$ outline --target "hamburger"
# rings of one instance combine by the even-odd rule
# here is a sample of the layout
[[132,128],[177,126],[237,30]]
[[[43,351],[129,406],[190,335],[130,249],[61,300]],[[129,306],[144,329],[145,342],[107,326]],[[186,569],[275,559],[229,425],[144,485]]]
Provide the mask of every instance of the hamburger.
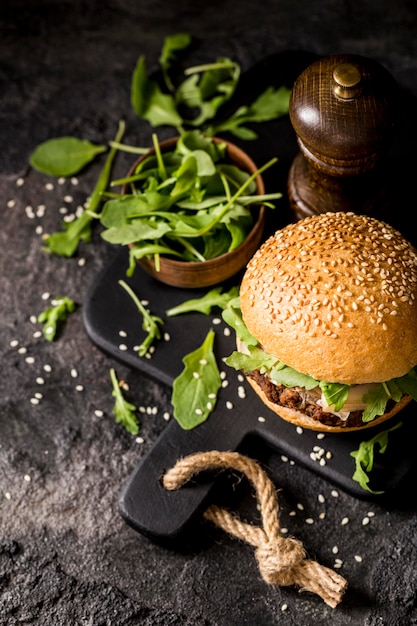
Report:
[[413,399],[417,401],[417,251],[400,232],[388,224],[368,216],[342,212],[331,212],[305,218],[278,231],[259,248],[248,264],[241,283],[239,297],[231,301],[224,313],[225,321],[232,325],[237,334],[237,350],[225,359],[226,363],[245,374],[251,385],[266,405],[284,419],[302,427],[320,431],[345,432],[374,426],[394,416]]

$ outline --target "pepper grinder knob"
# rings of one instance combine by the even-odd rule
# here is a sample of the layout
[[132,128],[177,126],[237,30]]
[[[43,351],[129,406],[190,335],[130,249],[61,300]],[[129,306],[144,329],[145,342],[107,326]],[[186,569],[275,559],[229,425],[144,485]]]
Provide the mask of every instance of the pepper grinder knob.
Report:
[[290,169],[288,180],[288,190],[290,205],[298,218],[329,211],[351,211],[364,214],[385,213],[390,196],[388,190],[389,178],[384,170],[394,133],[395,111],[397,86],[391,74],[376,62],[357,55],[335,55],[318,60],[301,73],[294,83],[291,95],[289,112],[300,150]]

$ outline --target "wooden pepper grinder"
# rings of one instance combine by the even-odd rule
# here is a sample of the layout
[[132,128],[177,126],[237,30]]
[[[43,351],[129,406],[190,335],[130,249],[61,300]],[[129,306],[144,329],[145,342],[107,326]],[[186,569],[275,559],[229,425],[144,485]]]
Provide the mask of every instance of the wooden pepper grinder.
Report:
[[386,167],[387,155],[392,143],[394,129],[397,86],[389,72],[376,62],[357,55],[335,55],[315,61],[295,81],[292,91],[289,110],[291,122],[296,133],[300,151],[294,160],[289,172],[288,187],[290,205],[297,218],[301,218],[326,211],[350,211],[363,214],[385,215],[390,202],[389,173]]

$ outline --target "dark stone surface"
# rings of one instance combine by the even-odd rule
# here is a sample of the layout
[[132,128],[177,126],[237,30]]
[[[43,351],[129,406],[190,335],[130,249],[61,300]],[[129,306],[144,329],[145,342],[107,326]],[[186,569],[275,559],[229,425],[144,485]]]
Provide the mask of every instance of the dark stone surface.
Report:
[[[170,2],[15,0],[0,5],[0,119],[2,143],[0,155],[0,351],[1,385],[0,418],[0,623],[9,626],[24,624],[58,625],[230,626],[319,623],[400,626],[417,623],[417,525],[414,475],[399,489],[394,502],[358,500],[341,491],[332,495],[333,485],[302,468],[285,462],[269,449],[255,450],[279,490],[282,525],[304,543],[309,556],[332,568],[337,557],[350,587],[342,604],[334,611],[312,594],[267,586],[260,578],[251,548],[204,523],[195,527],[186,546],[161,546],[134,532],[120,519],[116,502],[123,483],[165,426],[164,412],[169,409],[170,391],[113,361],[92,346],[82,326],[82,300],[110,253],[96,231],[93,243],[84,246],[78,256],[69,260],[48,256],[41,249],[40,227],[47,233],[59,228],[62,205],[72,210],[90,193],[100,167],[90,167],[75,186],[68,181],[47,191],[48,178],[28,169],[28,156],[41,140],[65,134],[82,136],[98,143],[114,136],[119,118],[127,120],[126,141],[146,146],[150,141],[150,127],[132,114],[129,101],[131,71],[139,55],[145,53],[150,68],[155,67],[164,35],[184,30],[198,38],[194,61],[211,60],[218,55],[231,56],[247,69],[268,55],[286,50],[304,50],[320,55],[348,52],[367,55],[384,64],[406,89],[417,90],[417,13],[414,2],[334,2],[299,3],[284,1],[199,3],[186,0]],[[141,444],[114,422],[109,374],[112,365],[129,384],[129,398],[138,405],[156,410],[141,415]],[[50,302],[41,296],[46,293],[73,297],[79,306],[56,343],[34,335],[40,328],[30,320]],[[240,515],[257,520],[251,493],[244,489],[235,503]],[[120,158],[115,169],[124,172],[130,159]],[[43,394],[38,405],[30,403],[37,392]],[[36,212],[33,219],[28,218],[28,205]]]

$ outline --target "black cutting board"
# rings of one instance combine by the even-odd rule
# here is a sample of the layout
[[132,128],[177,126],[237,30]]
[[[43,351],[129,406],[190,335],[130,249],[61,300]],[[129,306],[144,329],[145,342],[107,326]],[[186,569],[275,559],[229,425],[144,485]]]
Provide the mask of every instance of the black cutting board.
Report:
[[[266,408],[242,377],[222,363],[222,359],[234,350],[234,342],[219,314],[207,316],[196,313],[167,318],[166,310],[188,299],[202,296],[207,290],[185,290],[164,285],[155,280],[138,267],[132,278],[127,279],[128,256],[126,250],[120,249],[113,256],[91,287],[84,305],[84,321],[87,333],[93,342],[106,353],[161,383],[170,387],[183,368],[182,357],[200,346],[210,328],[216,330],[215,351],[220,368],[226,375],[226,382],[220,391],[216,407],[206,422],[192,430],[184,431],[173,418],[146,456],[132,474],[120,495],[119,510],[126,522],[137,530],[156,539],[172,539],[179,536],[205,503],[214,483],[198,480],[177,492],[167,492],[161,485],[160,478],[178,459],[191,453],[210,450],[237,450],[244,444],[261,440],[284,455],[359,498],[373,498],[372,494],[362,489],[352,478],[355,467],[351,452],[357,449],[361,441],[370,439],[387,425],[349,434],[326,434],[322,440],[314,430],[301,432]],[[283,191],[284,197],[277,209],[269,212],[265,236],[291,219],[285,197],[288,169],[297,151],[296,140],[287,116],[273,122],[258,125],[259,138],[252,142],[239,143],[260,166],[273,156],[279,156],[279,166],[264,177],[267,191]],[[401,414],[402,427],[390,434],[390,443],[384,455],[377,454],[372,475],[374,489],[393,492],[409,471],[414,462],[413,444],[416,439],[415,403],[411,403]],[[268,57],[244,76],[234,106],[261,92],[270,84],[291,86],[295,78],[315,58],[304,52],[290,52]],[[140,298],[148,301],[151,312],[165,320],[163,330],[171,339],[159,341],[151,359],[138,357],[133,348],[140,343],[144,335],[139,314],[129,295],[117,283],[122,279],[129,283]],[[316,445],[325,450],[330,456],[322,466],[314,455]],[[236,277],[223,287],[239,284],[240,276]],[[394,216],[398,223],[399,214],[397,210]],[[397,171],[404,172],[396,163]],[[128,336],[119,336],[123,330]],[[128,349],[121,349],[123,343]]]

